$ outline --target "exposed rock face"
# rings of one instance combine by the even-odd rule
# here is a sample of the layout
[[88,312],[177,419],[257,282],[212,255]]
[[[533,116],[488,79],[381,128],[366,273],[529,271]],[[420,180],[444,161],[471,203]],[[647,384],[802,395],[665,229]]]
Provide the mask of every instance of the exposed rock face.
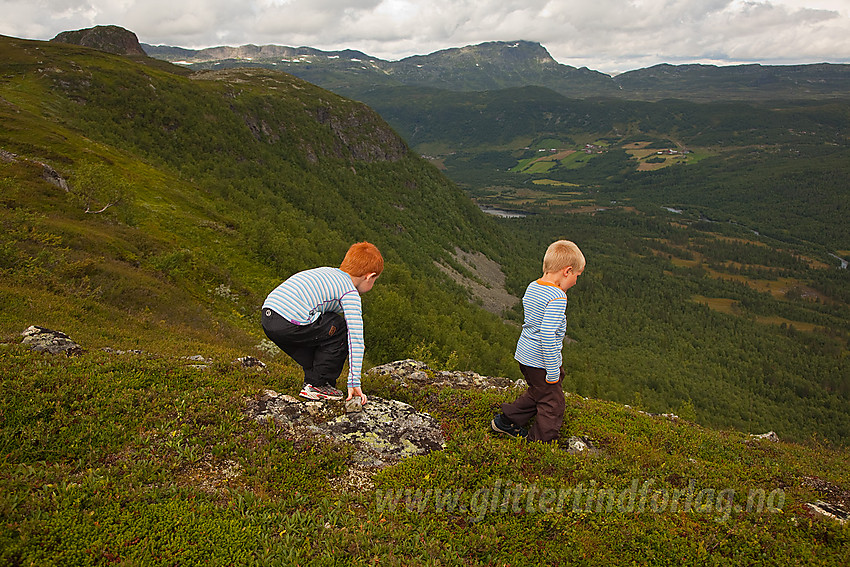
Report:
[[525,387],[526,383],[522,379],[515,382],[507,378],[483,376],[471,371],[433,371],[425,363],[411,359],[406,359],[374,367],[367,372],[369,374],[389,376],[401,385],[406,387],[415,386],[419,387],[428,386],[447,387],[470,390],[507,389],[513,387]]
[[389,161],[397,161],[407,156],[408,150],[404,141],[370,109],[361,107],[354,109],[345,116],[331,115],[318,111],[316,117],[319,122],[330,126],[337,138],[355,160],[370,163]]
[[82,347],[73,341],[65,334],[61,332],[48,329],[38,326],[29,326],[22,334],[22,344],[30,345],[32,350],[57,354],[63,353],[69,356],[76,356],[83,353]]
[[448,275],[452,280],[470,290],[472,297],[481,301],[484,309],[499,316],[521,300],[510,294],[505,287],[505,275],[500,265],[479,252],[466,252],[457,247],[453,254],[455,260],[475,275],[477,279],[472,279],[457,271],[453,267],[441,262],[435,262],[438,268]]
[[381,467],[413,455],[421,455],[443,448],[445,440],[439,424],[436,419],[425,413],[418,412],[410,405],[394,400],[386,400],[375,396],[371,397],[365,406],[347,408],[342,402],[322,402],[302,401],[291,396],[279,394],[271,390],[267,390],[258,396],[247,400],[245,416],[257,420],[273,419],[277,423],[289,427],[294,434],[323,435],[339,441],[352,444],[355,448],[355,458],[363,465],[371,467]]
[[66,192],[70,192],[70,187],[67,181],[51,166],[45,163],[33,160],[22,158],[18,155],[0,148],[0,162],[7,163],[12,163],[22,161],[35,164],[42,167],[42,176],[46,181],[62,189]]
[[91,28],[61,32],[50,41],[86,46],[119,55],[147,56],[142,48],[135,33],[118,26],[96,26]]

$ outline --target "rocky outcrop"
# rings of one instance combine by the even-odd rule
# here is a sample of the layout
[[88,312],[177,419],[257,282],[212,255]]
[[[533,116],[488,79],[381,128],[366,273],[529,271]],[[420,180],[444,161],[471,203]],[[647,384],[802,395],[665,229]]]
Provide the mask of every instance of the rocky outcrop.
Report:
[[850,518],[850,513],[840,506],[824,501],[819,500],[813,503],[807,503],[806,507],[813,515],[836,521],[841,524],[845,524]]
[[22,332],[22,344],[29,345],[32,350],[54,354],[64,354],[68,356],[76,356],[83,353],[82,347],[70,339],[67,334],[38,326],[31,326]]
[[426,413],[418,412],[411,406],[399,401],[372,396],[364,407],[357,403],[303,401],[271,390],[266,390],[257,396],[246,400],[245,417],[259,421],[270,419],[287,428],[295,438],[321,435],[342,443],[349,443],[355,447],[355,461],[362,466],[379,468],[414,455],[421,455],[443,448],[445,441],[441,428],[437,420]]
[[455,282],[460,284],[470,291],[470,299],[480,300],[484,309],[497,315],[501,315],[519,302],[518,298],[507,291],[505,285],[506,277],[500,265],[487,257],[482,252],[466,252],[457,247],[453,254],[455,261],[471,273],[472,277],[461,273],[451,266],[443,262],[435,261],[435,265]]
[[51,41],[80,45],[119,55],[140,56],[147,56],[141,46],[135,33],[118,26],[111,25],[107,26],[97,26],[90,28],[72,31],[64,31],[55,36]]
[[806,508],[812,515],[845,524],[850,520],[850,492],[837,485],[822,478],[806,476],[802,478],[801,485],[816,492],[821,499],[806,504]]
[[45,163],[34,160],[23,158],[14,153],[4,150],[0,147],[0,162],[7,163],[12,163],[21,161],[38,165],[42,168],[42,178],[48,182],[62,189],[67,193],[70,192],[70,187],[67,181],[51,166]]
[[514,387],[521,388],[526,386],[525,381],[521,379],[516,381],[501,377],[483,376],[471,371],[435,371],[431,369],[423,362],[410,359],[406,359],[374,367],[366,374],[381,376],[387,376],[403,387],[422,387],[427,386],[446,387],[469,390],[487,390],[491,389],[504,390]]

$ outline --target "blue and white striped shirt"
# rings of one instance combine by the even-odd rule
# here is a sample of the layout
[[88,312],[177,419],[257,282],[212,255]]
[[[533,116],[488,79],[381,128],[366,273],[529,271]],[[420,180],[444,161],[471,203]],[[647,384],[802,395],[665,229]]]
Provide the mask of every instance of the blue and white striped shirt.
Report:
[[295,274],[282,283],[267,296],[262,309],[271,309],[295,325],[305,325],[315,322],[323,312],[336,312],[344,316],[348,330],[349,368],[348,387],[358,387],[361,383],[361,373],[363,357],[365,350],[362,315],[362,307],[360,295],[354,286],[350,275],[338,268],[328,267],[321,267],[303,271]]
[[567,296],[561,288],[551,283],[538,280],[529,284],[523,298],[524,322],[514,358],[522,364],[531,367],[545,369],[547,382],[554,383],[559,380],[562,357],[561,352],[566,329],[566,318]]

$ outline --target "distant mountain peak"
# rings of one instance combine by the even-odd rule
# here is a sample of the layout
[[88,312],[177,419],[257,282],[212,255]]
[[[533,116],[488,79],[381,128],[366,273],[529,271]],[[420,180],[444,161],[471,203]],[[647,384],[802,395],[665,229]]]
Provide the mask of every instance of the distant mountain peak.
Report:
[[106,25],[72,31],[64,31],[55,36],[51,41],[79,45],[89,47],[114,54],[132,56],[146,56],[135,33],[118,26]]
[[475,57],[495,58],[511,60],[533,60],[537,63],[547,63],[558,64],[540,43],[523,40],[514,41],[494,41],[441,50],[425,55],[416,55],[401,60],[406,61],[425,58],[429,59]]

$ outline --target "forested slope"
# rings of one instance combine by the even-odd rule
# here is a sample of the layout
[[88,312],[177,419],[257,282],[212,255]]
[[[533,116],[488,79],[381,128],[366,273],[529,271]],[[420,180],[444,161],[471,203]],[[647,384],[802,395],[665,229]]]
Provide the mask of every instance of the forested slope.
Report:
[[[446,178],[408,150],[404,142],[371,110],[288,75],[263,70],[210,73],[189,77],[156,61],[135,61],[81,47],[1,38],[3,67],[0,144],[3,151],[3,240],[4,334],[19,332],[30,323],[51,325],[118,343],[177,340],[196,335],[221,347],[258,344],[261,335],[256,314],[266,293],[294,271],[318,265],[337,265],[351,241],[373,240],[384,252],[389,265],[380,285],[365,299],[370,358],[381,361],[404,356],[417,348],[490,372],[511,373],[510,352],[513,332],[496,317],[466,303],[466,293],[444,277],[434,264],[438,260],[452,265],[455,247],[491,252],[502,239],[500,231]],[[50,184],[43,176],[50,169],[66,188]]]

